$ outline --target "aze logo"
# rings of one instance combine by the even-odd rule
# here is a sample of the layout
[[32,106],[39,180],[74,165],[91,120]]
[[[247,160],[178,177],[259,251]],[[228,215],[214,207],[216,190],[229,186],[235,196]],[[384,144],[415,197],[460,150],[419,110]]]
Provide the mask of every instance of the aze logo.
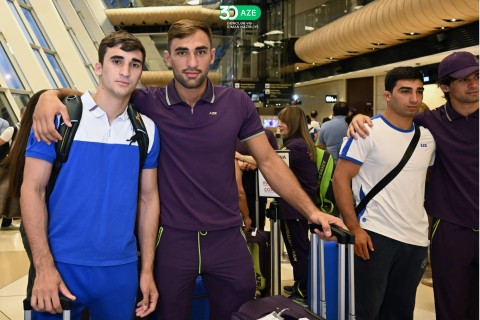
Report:
[[220,13],[219,17],[223,20],[241,20],[246,21],[250,20],[250,21],[259,19],[261,15],[261,11],[259,7],[254,5],[232,5],[228,6],[222,5],[220,7]]

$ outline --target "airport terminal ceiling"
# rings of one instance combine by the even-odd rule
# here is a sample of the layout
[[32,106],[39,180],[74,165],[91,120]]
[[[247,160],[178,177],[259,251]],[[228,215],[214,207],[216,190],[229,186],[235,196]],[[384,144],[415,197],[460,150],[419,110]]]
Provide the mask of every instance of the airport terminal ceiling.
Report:
[[[234,81],[259,82],[287,82],[296,83],[350,73],[356,71],[413,59],[472,46],[478,46],[478,0],[319,0],[315,1],[273,0],[220,1],[216,0],[103,0],[111,5],[122,3],[127,9],[106,11],[107,16],[113,25],[147,38],[151,49],[157,51],[156,55],[148,54],[152,59],[148,65],[149,71],[168,71],[161,58],[161,53],[166,47],[165,32],[173,21],[183,18],[191,18],[193,12],[211,25],[214,35],[214,45],[218,51],[211,72],[220,83],[232,86]],[[219,18],[219,5],[242,4],[257,4],[262,10],[258,30],[228,30]],[[140,11],[146,8],[151,11]],[[129,14],[135,14],[139,19]]]

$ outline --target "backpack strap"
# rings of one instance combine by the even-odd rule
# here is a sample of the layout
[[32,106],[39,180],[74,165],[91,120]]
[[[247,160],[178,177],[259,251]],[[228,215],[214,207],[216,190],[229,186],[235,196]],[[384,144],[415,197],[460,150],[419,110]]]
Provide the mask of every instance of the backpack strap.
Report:
[[18,129],[17,125],[14,125],[13,128],[14,128],[14,132],[12,136],[11,142],[13,142],[15,139],[19,129]]
[[127,107],[127,113],[132,124],[135,134],[129,139],[130,143],[137,142],[138,144],[140,155],[140,164],[139,168],[140,172],[143,169],[144,163],[148,153],[149,139],[145,125],[139,112],[133,104],[129,103]]
[[71,146],[76,132],[80,123],[80,120],[82,116],[82,102],[80,96],[68,96],[62,100],[66,107],[73,127],[66,126],[62,118],[60,116],[58,131],[63,139],[55,144],[56,158],[53,164],[52,171],[46,190],[47,203],[56,182],[59,173],[63,163],[67,161]]
[[[327,150],[322,150],[317,147],[317,162],[318,175],[319,197],[319,204],[321,209],[325,212],[329,213],[333,213],[335,207],[331,200],[328,196],[332,195],[331,185],[330,181],[332,177],[324,175],[331,165],[331,173],[333,173],[334,167],[333,159]],[[327,186],[327,188],[322,188],[322,186]],[[319,156],[321,153],[321,157]]]
[[370,190],[355,208],[355,211],[357,215],[366,208],[369,201],[376,195],[396,177],[400,172],[406,164],[412,155],[419,141],[421,133],[418,125],[413,122],[414,128],[414,135],[407,148],[402,158],[399,163]]

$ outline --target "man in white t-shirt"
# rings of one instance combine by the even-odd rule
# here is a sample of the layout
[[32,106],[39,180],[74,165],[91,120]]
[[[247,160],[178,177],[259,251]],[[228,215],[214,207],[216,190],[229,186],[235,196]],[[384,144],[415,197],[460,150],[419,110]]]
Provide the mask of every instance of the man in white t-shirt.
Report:
[[364,210],[356,214],[353,203],[358,204],[380,180],[400,162],[414,134],[413,118],[423,98],[423,75],[413,67],[397,67],[388,72],[385,78],[385,90],[384,95],[387,105],[385,112],[373,118],[374,126],[368,128],[370,135],[365,139],[354,140],[352,137],[343,143],[333,181],[334,192],[337,204],[347,226],[355,235],[355,253],[356,315],[358,320],[387,319],[413,319],[416,290],[423,274],[427,259],[428,233],[428,219],[423,205],[427,168],[434,163],[435,142],[429,130],[420,126],[420,138],[411,157],[399,174],[369,202]]
[[310,123],[312,127],[314,127],[317,131],[318,133],[320,130],[320,124],[317,119],[318,115],[318,112],[316,110],[312,110],[310,114],[311,118],[311,123]]

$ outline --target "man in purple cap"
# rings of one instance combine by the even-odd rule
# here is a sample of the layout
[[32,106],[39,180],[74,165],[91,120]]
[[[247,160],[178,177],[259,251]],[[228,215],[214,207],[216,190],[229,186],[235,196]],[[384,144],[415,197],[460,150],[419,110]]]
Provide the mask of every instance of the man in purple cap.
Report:
[[444,93],[447,102],[437,109],[419,114],[416,118],[416,122],[430,129],[435,138],[437,145],[436,163],[433,167],[426,196],[425,206],[428,214],[434,218],[431,233],[431,259],[436,315],[437,320],[448,319],[479,319],[478,283],[479,257],[479,138],[479,68],[478,59],[470,52],[456,52],[443,59],[439,66],[437,84]]
[[[430,130],[435,139],[437,147],[435,163],[432,168],[426,194],[425,207],[429,215],[433,217],[433,224],[431,232],[431,260],[435,301],[436,319],[479,319],[479,301],[478,297],[479,287],[478,273],[479,267],[479,113],[479,68],[478,59],[470,52],[455,52],[444,58],[439,65],[437,86],[444,92],[446,100],[445,104],[433,110],[427,110],[415,116],[414,121]],[[363,116],[356,116],[349,127],[348,135],[364,137],[367,133],[362,130],[364,121],[372,125],[370,118]]]

